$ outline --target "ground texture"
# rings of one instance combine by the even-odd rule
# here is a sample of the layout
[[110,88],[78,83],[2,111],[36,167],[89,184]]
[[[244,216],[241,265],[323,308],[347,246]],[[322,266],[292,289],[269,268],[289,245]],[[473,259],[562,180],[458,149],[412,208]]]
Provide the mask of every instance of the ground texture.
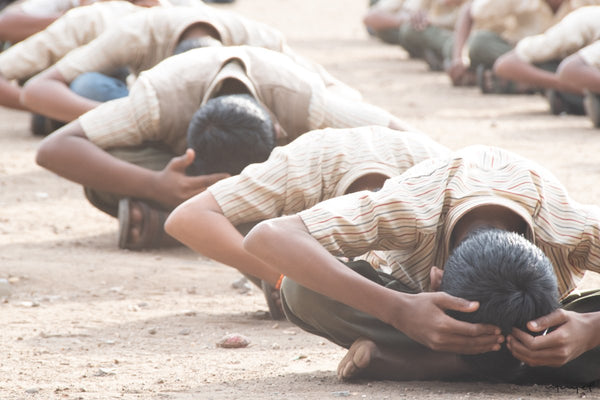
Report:
[[[341,397],[379,399],[555,399],[600,398],[600,388],[591,390],[473,383],[409,382],[360,382],[353,385],[336,381],[335,368],[345,351],[290,324],[268,320],[262,293],[255,289],[245,292],[230,285],[241,276],[235,271],[180,248],[163,251],[131,252],[116,249],[117,222],[89,206],[79,187],[35,166],[34,157],[40,139],[29,135],[29,114],[0,109],[0,278],[7,280],[12,295],[0,303],[0,399],[332,399]],[[368,101],[384,107],[452,149],[478,143],[498,145],[538,161],[556,174],[579,202],[596,203],[600,197],[600,165],[595,156],[600,153],[600,134],[585,117],[550,116],[546,102],[539,96],[483,96],[471,88],[452,88],[444,74],[428,72],[423,62],[408,60],[403,50],[369,39],[360,23],[367,1],[329,0],[240,0],[226,7],[279,28],[298,52],[319,62],[340,79],[359,89]],[[244,349],[223,349],[215,345],[227,333],[244,334],[251,343]],[[582,286],[598,286],[599,277],[587,275]]]

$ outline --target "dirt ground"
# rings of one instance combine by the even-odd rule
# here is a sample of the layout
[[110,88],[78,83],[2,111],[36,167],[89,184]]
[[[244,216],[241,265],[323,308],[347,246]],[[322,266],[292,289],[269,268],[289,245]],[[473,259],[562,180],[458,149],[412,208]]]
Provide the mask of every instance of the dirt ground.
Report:
[[[81,188],[36,166],[34,158],[39,139],[30,135],[28,114],[0,109],[0,277],[8,280],[12,295],[0,303],[0,399],[332,399],[340,397],[375,399],[555,399],[600,398],[600,388],[591,391],[537,386],[524,387],[476,383],[403,382],[362,382],[351,384],[338,382],[334,371],[345,350],[305,333],[289,323],[269,321],[262,293],[254,288],[244,293],[231,285],[241,276],[235,271],[204,258],[184,248],[157,251],[133,252],[116,249],[117,223],[92,207],[84,199]],[[473,88],[452,88],[444,74],[428,72],[423,62],[408,60],[404,51],[368,38],[360,22],[367,0],[240,0],[224,7],[275,26],[286,34],[291,45],[300,53],[319,62],[340,79],[359,89],[368,101],[384,107],[452,149],[478,143],[498,145],[539,161],[556,174],[577,200],[592,204],[600,198],[600,162],[600,130],[594,130],[586,117],[550,116],[546,102],[539,96],[483,96]],[[222,349],[214,344],[228,332],[246,335],[251,344],[245,349]],[[582,286],[598,286],[600,278],[587,275]]]

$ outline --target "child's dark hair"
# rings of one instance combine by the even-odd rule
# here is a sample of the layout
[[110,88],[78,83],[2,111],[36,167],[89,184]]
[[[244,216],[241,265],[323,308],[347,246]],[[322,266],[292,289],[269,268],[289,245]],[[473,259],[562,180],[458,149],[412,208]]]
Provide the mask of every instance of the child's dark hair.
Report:
[[239,174],[244,167],[252,163],[262,162],[266,160],[275,145],[275,133],[273,124],[267,111],[252,97],[246,94],[237,94],[216,97],[210,100],[195,113],[190,123],[187,134],[187,147],[194,149],[196,155],[193,164],[188,167],[187,174],[192,175],[200,175],[221,172],[226,172],[232,175]]
[[[440,290],[457,297],[479,302],[480,306],[475,312],[467,313],[448,311],[449,315],[462,321],[491,324],[499,327],[505,336],[514,327],[527,331],[526,323],[553,311],[559,307],[557,283],[551,263],[539,248],[519,234],[493,228],[483,228],[473,232],[456,247],[446,262]],[[513,357],[503,343],[501,351],[472,355],[462,355],[463,359],[472,366],[475,373],[487,379],[502,381],[511,380],[518,375],[521,362]]]

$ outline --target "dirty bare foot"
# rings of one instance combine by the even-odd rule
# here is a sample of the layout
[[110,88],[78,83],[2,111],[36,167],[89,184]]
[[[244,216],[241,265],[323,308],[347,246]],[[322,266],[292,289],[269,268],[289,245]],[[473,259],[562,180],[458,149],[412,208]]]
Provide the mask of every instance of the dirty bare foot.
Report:
[[344,380],[350,380],[361,377],[368,369],[371,363],[372,358],[377,355],[378,349],[375,343],[365,338],[360,338],[354,342],[344,357],[340,362],[337,369],[338,378]]
[[384,379],[405,381],[410,380],[439,380],[470,379],[472,375],[468,367],[457,354],[450,353],[436,352],[416,343],[396,348],[388,348],[378,345],[366,338],[360,338],[355,341],[339,364],[337,369],[338,377],[343,380],[351,380],[361,378]]

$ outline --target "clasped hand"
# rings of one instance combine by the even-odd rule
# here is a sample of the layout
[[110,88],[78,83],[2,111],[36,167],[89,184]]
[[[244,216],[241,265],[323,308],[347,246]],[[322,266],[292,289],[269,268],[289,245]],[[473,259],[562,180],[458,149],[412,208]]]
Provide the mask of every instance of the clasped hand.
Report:
[[218,173],[206,175],[194,176],[186,176],[186,168],[194,162],[195,154],[192,149],[187,149],[183,156],[174,157],[162,171],[158,171],[156,175],[155,186],[155,199],[165,206],[171,208],[175,207],[184,201],[199,193],[203,192],[206,188],[220,180],[230,176],[226,173]]
[[507,347],[515,357],[530,366],[542,366],[559,367],[576,358],[585,352],[597,346],[594,342],[594,330],[593,321],[595,317],[593,313],[585,314],[560,309],[528,323],[528,330],[542,334],[535,336],[515,328],[507,338]]
[[479,307],[478,303],[455,297],[443,292],[428,292],[408,296],[409,305],[399,311],[400,321],[392,324],[414,340],[436,351],[449,352],[464,354],[475,354],[499,350],[504,339],[499,328],[488,324],[475,324],[457,320],[446,314],[446,310],[451,310],[463,312],[473,312]]

